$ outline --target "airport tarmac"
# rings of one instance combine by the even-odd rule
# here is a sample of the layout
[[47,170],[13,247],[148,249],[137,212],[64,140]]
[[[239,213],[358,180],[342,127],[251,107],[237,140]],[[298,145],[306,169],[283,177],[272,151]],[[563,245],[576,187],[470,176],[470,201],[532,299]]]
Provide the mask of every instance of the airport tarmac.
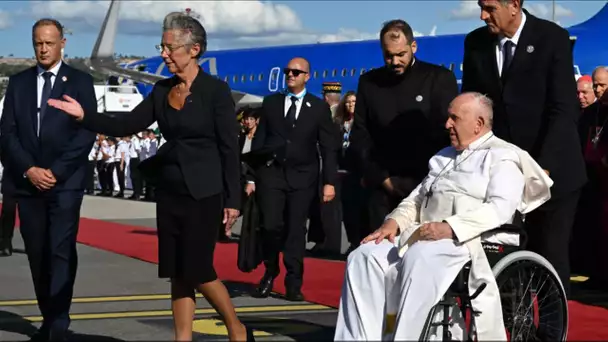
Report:
[[[78,243],[79,265],[71,313],[73,341],[168,341],[173,339],[173,332],[168,281],[157,278],[157,265],[84,245]],[[258,299],[250,297],[251,285],[225,282],[242,321],[254,328],[257,340],[277,340],[316,341],[333,340],[337,312],[335,308],[304,302],[289,302],[277,297]],[[42,322],[36,302],[28,264],[20,234],[16,231],[13,241],[16,251],[11,257],[0,258],[0,341],[26,341]],[[134,226],[155,228],[155,203],[93,196],[86,196],[82,208],[82,217]],[[226,330],[219,318],[205,300],[198,295],[194,328],[194,340],[227,340]],[[576,294],[574,299],[591,305],[608,308],[608,297],[605,291],[585,291]],[[586,277],[573,277],[574,287],[585,281]],[[342,252],[347,249],[346,236],[343,230]],[[236,223],[233,232],[238,235],[240,231],[240,222]]]
[[[173,332],[168,281],[157,278],[157,265],[78,244],[79,264],[71,313],[73,337],[74,341],[121,341],[146,340],[165,341],[173,339]],[[279,298],[257,299],[249,296],[250,287],[242,284],[226,283],[238,312],[244,323],[253,326],[257,340],[331,340],[333,336],[337,310],[333,308],[305,302],[290,302]],[[15,252],[11,257],[0,258],[0,341],[25,341],[40,326],[41,318],[36,302],[28,264],[20,234],[16,231],[13,241]],[[154,203],[90,196],[86,196],[82,208],[82,217],[146,227],[155,227]],[[208,303],[199,294],[194,327],[194,340],[227,340],[226,329]],[[238,234],[240,226],[237,222],[234,232]]]

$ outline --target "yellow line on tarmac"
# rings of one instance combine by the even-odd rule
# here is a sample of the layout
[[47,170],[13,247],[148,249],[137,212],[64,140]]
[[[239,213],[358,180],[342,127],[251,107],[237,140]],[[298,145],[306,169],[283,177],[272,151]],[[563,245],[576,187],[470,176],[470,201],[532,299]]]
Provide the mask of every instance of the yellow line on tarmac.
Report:
[[[143,311],[121,312],[94,313],[76,314],[70,314],[71,320],[82,320],[105,319],[130,318],[137,318],[156,317],[171,316],[171,310],[159,310],[155,311]],[[273,312],[289,312],[315,310],[334,310],[334,308],[321,305],[310,304],[312,305],[285,305],[267,306],[239,307],[235,308],[237,313],[250,313]],[[197,309],[194,314],[214,314],[217,312],[212,308],[207,309]],[[25,316],[21,318],[34,322],[39,322],[43,320],[42,316]],[[6,320],[0,319],[0,322],[10,320],[10,318]]]
[[580,276],[571,276],[570,279],[570,281],[575,282],[584,282],[588,280],[589,278],[590,277]]
[[[74,298],[72,303],[89,303],[112,302],[139,301],[156,300],[169,299],[172,297],[168,294],[158,294],[154,295],[133,295],[117,296],[95,297],[88,297]],[[37,300],[33,299],[34,300],[16,300],[0,301],[0,306],[14,306],[37,305]],[[202,298],[202,295],[197,293],[197,298]]]

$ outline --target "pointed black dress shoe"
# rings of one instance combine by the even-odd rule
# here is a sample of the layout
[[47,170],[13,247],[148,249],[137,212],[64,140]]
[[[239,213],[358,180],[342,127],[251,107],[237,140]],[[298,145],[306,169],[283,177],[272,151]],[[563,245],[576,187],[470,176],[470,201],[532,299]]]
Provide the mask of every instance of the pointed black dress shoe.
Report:
[[45,328],[42,327],[39,329],[31,336],[30,337],[29,341],[32,342],[44,342],[49,341],[50,337],[50,332]]
[[274,280],[277,276],[264,275],[264,276],[261,280],[258,286],[254,291],[252,295],[253,297],[258,298],[267,298],[270,294],[272,291]]
[[0,243],[0,257],[10,256],[13,254],[13,250],[12,243],[10,242],[6,243]]
[[246,326],[247,336],[247,341],[250,342],[255,342],[254,334],[253,333],[253,329],[249,328],[251,327]]
[[285,298],[289,301],[293,301],[297,302],[304,301],[304,297],[302,293],[299,289],[287,288]]

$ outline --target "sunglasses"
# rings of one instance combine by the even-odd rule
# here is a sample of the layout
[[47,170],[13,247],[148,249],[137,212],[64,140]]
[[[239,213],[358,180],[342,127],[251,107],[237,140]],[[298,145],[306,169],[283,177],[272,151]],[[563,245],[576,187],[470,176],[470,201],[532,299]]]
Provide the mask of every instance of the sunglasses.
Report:
[[285,75],[289,75],[290,73],[290,72],[296,77],[297,77],[301,74],[307,74],[307,72],[302,70],[296,69],[284,68],[283,72],[284,72]]

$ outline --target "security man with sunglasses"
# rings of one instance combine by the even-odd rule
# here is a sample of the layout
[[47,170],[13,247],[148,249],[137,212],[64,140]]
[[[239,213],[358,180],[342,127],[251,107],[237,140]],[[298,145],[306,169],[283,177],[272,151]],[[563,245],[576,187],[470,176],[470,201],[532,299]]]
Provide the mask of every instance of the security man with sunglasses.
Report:
[[[280,271],[279,264],[279,253],[282,246],[284,253],[283,259],[287,273],[285,278],[286,298],[293,301],[305,300],[300,288],[303,282],[303,261],[305,253],[306,223],[310,205],[318,188],[319,176],[323,177],[323,202],[330,202],[335,196],[334,182],[337,176],[337,159],[339,148],[340,134],[336,125],[332,122],[330,109],[327,103],[318,97],[307,92],[306,84],[310,77],[310,64],[305,58],[293,58],[284,70],[287,86],[286,92],[270,95],[264,98],[260,113],[260,119],[256,137],[257,141],[251,152],[254,160],[256,192],[258,203],[263,215],[262,246],[265,273],[253,295],[257,297],[267,297],[272,290],[274,282]],[[319,174],[320,163],[318,150],[323,161],[323,172]]]

